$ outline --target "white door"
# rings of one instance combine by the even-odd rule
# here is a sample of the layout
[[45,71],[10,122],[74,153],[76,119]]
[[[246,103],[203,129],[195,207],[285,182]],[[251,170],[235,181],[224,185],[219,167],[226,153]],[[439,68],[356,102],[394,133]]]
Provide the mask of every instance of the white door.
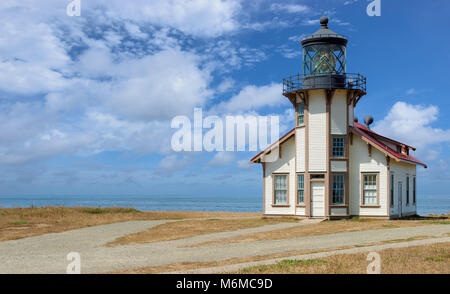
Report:
[[325,215],[325,186],[324,182],[311,182],[311,216],[314,217],[324,217]]
[[398,210],[399,218],[403,217],[402,216],[402,196],[403,198],[402,189],[402,182],[399,182],[398,185]]

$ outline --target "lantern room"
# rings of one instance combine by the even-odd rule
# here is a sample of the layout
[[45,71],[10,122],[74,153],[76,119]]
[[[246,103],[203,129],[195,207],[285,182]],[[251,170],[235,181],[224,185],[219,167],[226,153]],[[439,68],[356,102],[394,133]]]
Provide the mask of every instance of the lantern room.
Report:
[[342,75],[346,73],[346,47],[348,40],[345,38],[335,33],[328,28],[328,18],[324,16],[320,19],[321,27],[316,33],[302,40],[303,52],[303,74],[306,76],[329,75],[331,74]]

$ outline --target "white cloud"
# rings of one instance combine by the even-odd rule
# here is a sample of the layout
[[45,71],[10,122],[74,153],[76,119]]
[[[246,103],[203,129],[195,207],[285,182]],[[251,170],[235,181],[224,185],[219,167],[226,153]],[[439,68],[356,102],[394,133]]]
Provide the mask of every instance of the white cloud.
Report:
[[60,73],[38,64],[31,63],[27,63],[20,61],[9,61],[7,62],[0,62],[0,90],[10,93],[22,94],[29,95],[42,93],[50,91],[58,91],[70,85],[70,82],[65,79]]
[[111,0],[109,1],[94,1],[87,4],[91,7],[102,5],[108,9],[110,14],[116,17],[140,22],[145,21],[160,26],[168,26],[188,34],[198,36],[213,37],[236,30],[240,26],[236,19],[241,7],[240,0],[189,0],[185,1],[169,0],[154,0],[150,1],[144,0],[139,0],[133,1],[133,5],[128,5],[120,0]]
[[299,48],[292,48],[286,45],[283,45],[276,49],[277,53],[278,52],[284,57],[288,59],[292,59],[299,58],[302,56],[302,50]]
[[174,116],[191,113],[195,107],[201,107],[211,95],[208,86],[210,78],[209,73],[199,69],[197,57],[193,54],[176,50],[167,50],[158,53],[152,56],[147,56],[141,59],[128,61],[120,66],[121,74],[126,75],[125,79],[113,86],[113,93],[111,99],[111,105],[119,112],[133,118],[150,120],[155,119],[172,119]]
[[186,156],[170,155],[165,157],[159,162],[154,174],[159,175],[171,175],[181,170],[192,162],[192,159]]
[[243,66],[249,66],[267,59],[267,56],[264,51],[254,48],[249,48],[245,46],[241,46],[228,40],[220,40],[220,41],[212,43],[204,52],[205,61],[207,62],[207,67],[212,71],[216,71],[228,73],[234,69],[239,69]]
[[148,38],[148,34],[142,32],[139,26],[135,24],[130,22],[126,22],[125,25],[125,27],[129,34],[133,37],[137,39],[143,39]]
[[303,39],[308,36],[306,35],[308,34],[302,34],[300,35],[295,35],[288,38],[290,41],[297,42],[301,42],[299,41]]
[[344,4],[345,6],[354,4],[358,2],[360,0],[348,0],[344,2]]
[[254,167],[249,161],[250,160],[243,159],[245,160],[239,160],[237,163],[237,167],[241,169],[250,169]]
[[0,10],[0,15],[2,18],[3,24],[0,33],[0,56],[3,61],[12,61],[33,62],[35,66],[44,66],[54,68],[58,68],[67,64],[70,60],[66,53],[64,45],[55,35],[54,29],[49,24],[37,22],[22,14],[14,15]]
[[432,106],[414,105],[403,102],[397,102],[392,108],[386,117],[382,120],[376,123],[374,130],[383,135],[400,141],[413,146],[417,148],[417,155],[424,155],[424,160],[432,160],[436,159],[439,153],[439,143],[450,143],[450,129],[435,128],[430,125],[438,119],[439,111],[438,106]]
[[237,112],[244,112],[250,110],[256,110],[263,107],[268,106],[274,107],[278,105],[282,106],[286,99],[281,96],[282,90],[282,85],[273,83],[272,84],[258,87],[253,85],[247,86],[240,91],[237,95],[233,96],[230,100],[223,102],[217,106],[217,110],[224,112],[232,113]]
[[231,78],[225,78],[217,87],[217,91],[220,93],[224,93],[230,90],[235,85],[235,81]]
[[236,157],[236,155],[232,152],[217,152],[211,161],[208,162],[208,165],[213,166],[224,166],[229,165],[235,161]]
[[[254,64],[267,58],[265,52],[225,40],[210,43],[209,49],[194,51],[190,45],[194,37],[210,37],[230,33],[241,25],[235,20],[241,6],[238,0],[138,1],[132,5],[124,5],[122,1],[83,1],[82,17],[68,17],[65,13],[66,3],[55,0],[37,2],[28,0],[18,2],[6,0],[0,3],[0,16],[6,22],[0,34],[0,91],[8,100],[0,100],[0,162],[11,164],[25,163],[63,154],[68,155],[87,156],[106,151],[115,151],[145,153],[150,152],[170,154],[170,119],[179,114],[192,114],[193,108],[206,105],[214,94],[210,88],[213,71],[229,71]],[[263,87],[249,86],[221,106],[229,112],[251,111],[266,106],[275,106],[283,102],[280,84],[272,84]],[[235,82],[230,78],[225,78],[217,88],[218,93],[230,92]],[[226,155],[217,155],[216,162],[225,160]],[[168,163],[161,163],[161,168],[165,168]],[[172,157],[167,162],[174,162]]]
[[416,90],[413,88],[412,87],[411,89],[407,90],[406,94],[407,92],[407,95],[412,95],[416,93]]
[[310,9],[309,7],[305,5],[295,4],[283,4],[275,3],[270,6],[270,10],[275,11],[280,11],[290,13],[304,13],[309,11]]

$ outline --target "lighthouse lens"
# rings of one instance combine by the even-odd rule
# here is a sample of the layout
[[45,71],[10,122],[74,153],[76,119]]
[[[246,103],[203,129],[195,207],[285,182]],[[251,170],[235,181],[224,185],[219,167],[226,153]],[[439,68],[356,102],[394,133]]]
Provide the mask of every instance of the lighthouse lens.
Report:
[[304,66],[304,71],[305,75],[337,74],[344,73],[346,68],[345,65],[346,60],[345,51],[345,46],[338,45],[334,44],[321,44],[319,45],[311,45],[304,48],[304,58],[303,62]]
[[334,73],[336,66],[336,60],[333,53],[329,50],[326,50],[329,48],[321,48],[315,55],[313,61],[314,67],[313,72],[316,74]]

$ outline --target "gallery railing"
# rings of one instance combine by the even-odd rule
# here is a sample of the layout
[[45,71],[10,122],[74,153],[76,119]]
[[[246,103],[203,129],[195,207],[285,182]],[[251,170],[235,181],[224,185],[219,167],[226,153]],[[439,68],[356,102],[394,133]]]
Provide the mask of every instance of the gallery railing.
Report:
[[297,91],[301,90],[324,89],[355,89],[360,90],[366,93],[367,85],[366,77],[362,76],[364,75],[349,73],[343,74],[329,74],[307,75],[299,74],[285,78],[283,80],[283,93],[288,93]]

